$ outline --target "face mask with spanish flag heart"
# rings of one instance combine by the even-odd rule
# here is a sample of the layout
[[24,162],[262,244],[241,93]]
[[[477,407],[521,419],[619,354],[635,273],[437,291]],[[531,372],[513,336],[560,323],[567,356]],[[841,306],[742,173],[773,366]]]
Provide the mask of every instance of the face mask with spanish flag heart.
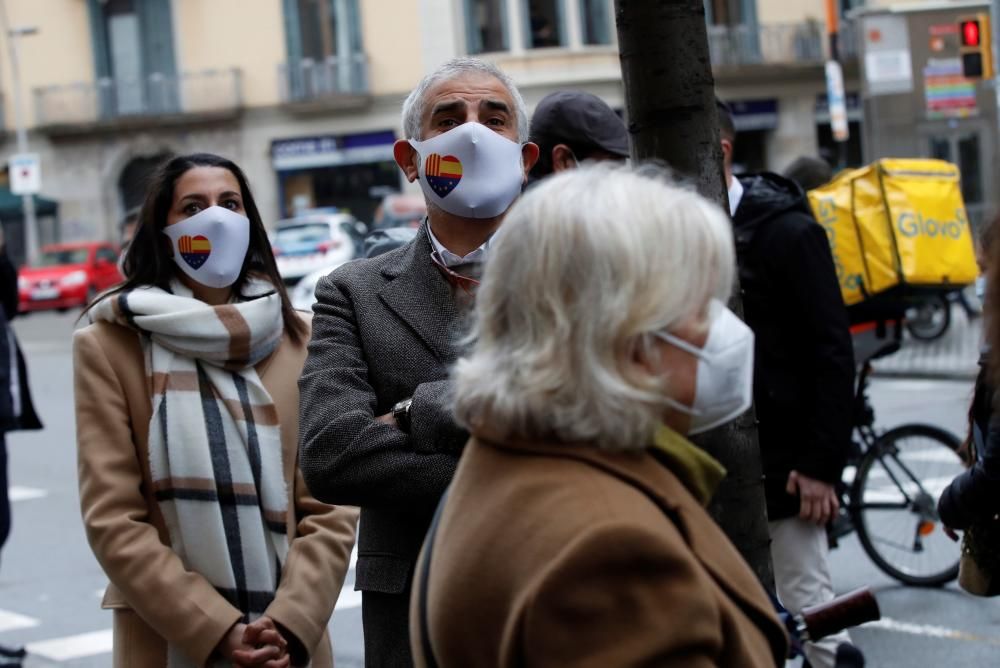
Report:
[[504,213],[520,193],[524,177],[521,146],[478,122],[467,122],[440,135],[424,141],[409,140],[420,157],[419,180],[427,201],[454,215],[469,218],[492,218]]
[[223,207],[212,206],[182,221],[164,228],[163,233],[171,239],[174,261],[188,277],[207,287],[220,288],[231,286],[239,276],[249,245],[249,233],[250,223],[248,218]]

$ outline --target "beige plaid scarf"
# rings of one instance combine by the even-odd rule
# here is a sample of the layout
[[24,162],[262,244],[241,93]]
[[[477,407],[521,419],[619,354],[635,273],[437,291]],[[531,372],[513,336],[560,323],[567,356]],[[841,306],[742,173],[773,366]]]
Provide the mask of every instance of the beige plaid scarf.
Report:
[[[188,289],[176,281],[168,292],[156,287],[140,288],[106,298],[93,309],[94,318],[118,323],[136,329],[142,336],[152,400],[152,417],[149,429],[149,449],[154,492],[168,526],[172,546],[187,568],[204,576],[231,603],[244,613],[244,623],[260,617],[274,598],[288,550],[286,522],[288,499],[284,477],[278,417],[273,402],[253,366],[275,351],[284,331],[279,297],[270,283],[254,282],[245,291],[247,300],[214,307],[194,298]],[[170,667],[194,665],[172,646],[167,660]]]

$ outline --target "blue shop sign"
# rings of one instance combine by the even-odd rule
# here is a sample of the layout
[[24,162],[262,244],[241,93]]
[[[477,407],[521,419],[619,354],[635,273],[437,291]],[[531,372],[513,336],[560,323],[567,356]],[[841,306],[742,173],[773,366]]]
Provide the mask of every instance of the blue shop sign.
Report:
[[776,129],[778,125],[778,101],[774,99],[759,99],[755,100],[742,100],[728,101],[727,103],[732,113],[734,125],[737,132],[772,130]]
[[[855,92],[849,92],[845,94],[845,104],[847,111],[847,116],[850,121],[861,121],[863,115],[861,99],[859,94]],[[822,124],[830,123],[829,107],[826,93],[822,93],[817,95],[815,107],[815,112],[816,122]]]
[[287,171],[387,161],[393,160],[392,147],[396,139],[394,131],[389,130],[347,135],[332,135],[292,138],[273,141],[271,147],[272,164],[277,171]]

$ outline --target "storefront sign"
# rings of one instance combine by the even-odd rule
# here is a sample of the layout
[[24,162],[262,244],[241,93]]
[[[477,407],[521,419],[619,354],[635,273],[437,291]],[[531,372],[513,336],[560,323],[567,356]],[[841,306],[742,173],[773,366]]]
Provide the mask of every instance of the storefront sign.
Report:
[[778,102],[774,99],[762,99],[760,100],[741,100],[731,101],[727,103],[732,112],[734,125],[737,132],[773,130],[778,127]]
[[272,164],[277,171],[301,170],[342,165],[361,164],[393,160],[392,146],[396,139],[394,131],[387,130],[362,134],[317,136],[278,140],[271,143]]
[[892,15],[865,16],[862,30],[864,37],[864,79],[866,91],[872,95],[907,93],[913,90],[913,77],[908,29],[905,17]]
[[961,60],[957,58],[930,58],[923,72],[924,77],[925,97],[927,118],[931,120],[954,118],[965,118],[978,114],[975,83],[963,77]]
[[[844,96],[847,120],[850,122],[858,122],[863,120],[862,106],[859,94],[855,92],[847,92]],[[815,112],[816,122],[819,124],[830,124],[830,112],[826,94],[819,94],[816,99]]]

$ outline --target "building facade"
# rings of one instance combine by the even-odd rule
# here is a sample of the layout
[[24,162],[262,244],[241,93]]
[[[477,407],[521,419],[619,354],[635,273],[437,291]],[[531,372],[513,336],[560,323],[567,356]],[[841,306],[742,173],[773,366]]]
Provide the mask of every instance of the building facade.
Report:
[[[41,240],[116,239],[124,214],[141,203],[150,171],[167,156],[203,150],[226,155],[245,168],[267,224],[306,208],[338,206],[368,221],[383,194],[407,187],[392,160],[391,143],[402,135],[399,111],[404,97],[422,75],[454,55],[477,55],[494,61],[515,78],[530,109],[551,90],[572,87],[591,91],[621,110],[623,94],[611,0],[120,0],[6,0],[10,26],[38,28],[36,34],[0,38],[0,76],[6,132],[0,151],[3,163],[15,152],[13,84],[6,39],[17,39],[24,115],[30,131],[30,151],[40,154],[44,196],[59,203],[58,224],[41,228]],[[710,43],[719,94],[733,105],[740,134],[737,161],[751,169],[781,169],[797,156],[831,149],[823,67],[827,54],[823,0],[705,0]],[[861,113],[852,39],[843,39],[851,129],[857,131]],[[17,220],[4,220],[9,237],[18,237]],[[851,162],[861,161],[859,144],[852,144]],[[840,0],[844,12],[859,3]]]

